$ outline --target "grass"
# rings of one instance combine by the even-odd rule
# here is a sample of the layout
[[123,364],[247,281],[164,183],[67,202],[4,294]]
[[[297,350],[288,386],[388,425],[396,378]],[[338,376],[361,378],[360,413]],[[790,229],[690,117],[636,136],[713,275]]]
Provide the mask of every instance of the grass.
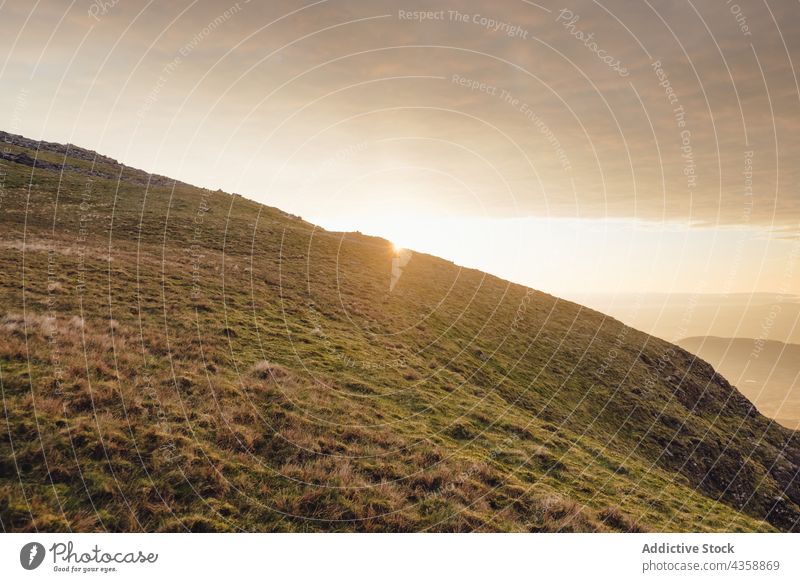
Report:
[[[71,171],[64,174],[6,162],[0,194],[0,376],[3,408],[0,420],[0,522],[5,531],[761,531],[797,529],[800,512],[800,442],[795,433],[770,422],[708,365],[685,352],[586,308],[415,252],[391,294],[392,245],[383,239],[325,231],[285,213],[236,196],[183,185],[143,187],[142,174],[126,168],[118,182]],[[68,165],[89,170],[85,151]],[[64,162],[63,154],[48,153],[53,163]]]

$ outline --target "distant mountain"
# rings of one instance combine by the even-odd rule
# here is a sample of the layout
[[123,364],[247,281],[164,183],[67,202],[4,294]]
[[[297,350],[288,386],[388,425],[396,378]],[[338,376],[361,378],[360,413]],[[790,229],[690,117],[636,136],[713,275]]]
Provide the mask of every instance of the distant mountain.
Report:
[[236,196],[157,178],[81,148],[34,142],[4,134],[0,211],[0,524],[5,531],[759,531],[800,529],[800,435],[769,420],[708,364],[679,347],[626,326],[602,313],[421,253],[398,254],[387,240],[350,233],[330,233],[291,215]]
[[654,294],[584,295],[576,299],[588,306],[606,313],[635,328],[672,342],[688,337],[714,336],[721,337],[754,338],[800,344],[800,325],[795,324],[800,320],[800,296],[787,294],[756,293],[749,294]]
[[740,338],[698,337],[690,337],[677,342],[681,347],[699,356],[710,363],[756,405],[762,413],[781,422],[785,426],[796,429],[800,428],[800,345]]

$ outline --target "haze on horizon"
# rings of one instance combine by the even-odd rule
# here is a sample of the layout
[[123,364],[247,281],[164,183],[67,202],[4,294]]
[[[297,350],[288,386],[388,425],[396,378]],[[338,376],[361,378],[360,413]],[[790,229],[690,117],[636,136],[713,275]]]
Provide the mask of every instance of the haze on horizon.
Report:
[[221,188],[300,215],[326,228],[364,231],[559,295],[576,298],[588,293],[799,293],[800,217],[800,92],[794,63],[800,62],[800,5],[742,0],[736,3],[650,2],[400,2],[377,1],[255,2],[46,2],[4,3],[0,9],[2,131],[92,148],[132,165],[206,187]]

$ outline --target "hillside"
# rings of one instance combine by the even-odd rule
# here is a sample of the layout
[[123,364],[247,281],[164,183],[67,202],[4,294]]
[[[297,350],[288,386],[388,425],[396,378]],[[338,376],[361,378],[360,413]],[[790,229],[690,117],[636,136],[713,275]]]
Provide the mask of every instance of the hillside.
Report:
[[800,297],[790,294],[757,293],[703,294],[640,294],[596,295],[587,293],[581,302],[612,316],[635,328],[672,342],[677,342],[687,337],[701,337],[705,336],[759,338],[787,343],[800,344]]
[[767,340],[757,340],[744,338],[692,337],[678,341],[680,346],[708,361],[736,386],[753,402],[762,413],[790,428],[800,428],[800,345]]
[[234,531],[751,531],[800,529],[800,438],[768,419],[710,366],[678,347],[625,326],[599,312],[416,252],[397,262],[390,242],[353,233],[326,232],[291,215],[236,196],[157,179],[85,150],[45,143],[38,152],[16,136],[6,139],[0,195],[0,381],[4,411],[0,436],[0,520],[5,531]]

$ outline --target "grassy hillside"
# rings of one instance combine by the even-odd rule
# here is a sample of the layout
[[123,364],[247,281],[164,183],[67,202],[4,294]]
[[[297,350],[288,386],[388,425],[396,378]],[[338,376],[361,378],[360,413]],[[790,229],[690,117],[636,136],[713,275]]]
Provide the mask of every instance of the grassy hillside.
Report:
[[[4,530],[291,531],[741,531],[797,529],[800,516],[800,438],[767,419],[708,365],[682,350],[580,306],[426,255],[413,253],[391,292],[394,251],[389,242],[352,233],[328,233],[295,217],[242,198],[154,178],[89,152],[48,144],[38,153],[21,138],[6,135],[0,206],[0,381],[3,405],[0,435],[0,521]],[[36,155],[49,165],[34,170]]]
[[692,337],[680,340],[679,345],[711,363],[747,396],[761,412],[790,428],[800,428],[800,345],[767,340],[758,340],[742,338]]

